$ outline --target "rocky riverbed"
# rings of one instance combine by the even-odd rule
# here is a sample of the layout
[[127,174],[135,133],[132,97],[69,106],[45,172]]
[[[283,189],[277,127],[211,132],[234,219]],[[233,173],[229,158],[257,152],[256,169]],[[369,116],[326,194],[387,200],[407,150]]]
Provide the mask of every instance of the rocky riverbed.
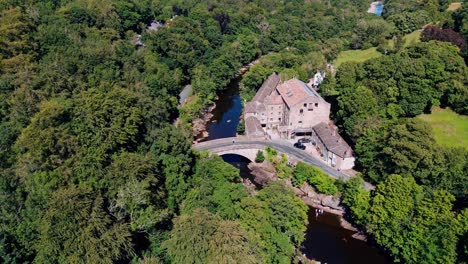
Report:
[[195,136],[195,142],[198,142],[209,136],[209,134],[206,128],[207,124],[212,118],[213,116],[212,111],[216,108],[216,104],[214,102],[213,104],[208,106],[202,111],[201,116],[202,117],[193,120],[192,123],[192,134],[194,138]]
[[[343,228],[356,232],[353,236],[354,238],[365,241],[367,240],[366,236],[356,228],[349,222],[344,219],[345,209],[340,203],[339,197],[323,194],[316,192],[314,188],[306,183],[299,188],[293,186],[290,180],[285,180],[286,184],[293,188],[297,196],[301,198],[306,204],[317,209],[323,210],[323,211],[340,216],[340,223]],[[265,185],[269,182],[278,180],[278,178],[274,168],[270,163],[252,163],[247,166],[251,170],[251,174],[255,177],[251,180],[260,185]]]

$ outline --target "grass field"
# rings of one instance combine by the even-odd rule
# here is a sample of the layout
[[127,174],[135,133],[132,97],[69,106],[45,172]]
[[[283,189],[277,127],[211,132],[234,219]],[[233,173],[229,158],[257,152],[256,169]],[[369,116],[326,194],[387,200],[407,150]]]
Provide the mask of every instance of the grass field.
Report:
[[454,2],[450,4],[447,10],[448,11],[454,11],[461,7],[462,3],[460,2]]
[[[404,41],[404,47],[406,47],[410,45],[415,43],[420,42],[421,31],[415,31],[413,32],[408,34],[403,37]],[[395,41],[394,39],[390,39],[388,45],[393,48],[394,46]]]
[[468,116],[459,115],[451,110],[447,109],[434,108],[431,114],[424,114],[417,117],[429,123],[433,129],[433,133],[434,137],[438,144],[449,147],[463,147],[468,148]]
[[379,52],[378,52],[376,47],[375,47],[364,50],[349,50],[340,52],[337,58],[334,63],[335,67],[339,67],[342,63],[351,61],[356,62],[363,62],[370,59],[375,58],[382,56],[383,55]]
[[[378,52],[376,47],[375,47],[364,50],[349,50],[340,52],[337,58],[334,62],[335,67],[339,67],[342,63],[347,62],[363,62],[367,60],[379,57],[382,55],[380,52]],[[403,38],[405,42],[404,47],[406,47],[414,43],[420,42],[420,37],[421,33],[420,31],[416,31],[411,33],[404,36]],[[392,47],[394,46],[394,39],[389,40],[389,46]]]

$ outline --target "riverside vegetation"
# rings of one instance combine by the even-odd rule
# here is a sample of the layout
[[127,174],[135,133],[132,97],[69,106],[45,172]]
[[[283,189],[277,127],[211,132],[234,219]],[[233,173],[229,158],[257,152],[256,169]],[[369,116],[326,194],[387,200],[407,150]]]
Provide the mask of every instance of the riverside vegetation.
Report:
[[[367,14],[368,0],[305,1],[129,0],[49,0],[35,1],[5,0],[0,2],[0,256],[1,263],[236,263],[291,263],[302,241],[307,221],[307,207],[283,183],[273,183],[250,197],[241,183],[238,170],[215,157],[191,151],[190,123],[236,75],[241,66],[261,56],[261,60],[246,73],[241,83],[242,95],[247,99],[271,72],[276,71],[285,79],[295,76],[303,80],[321,70],[343,50],[377,47],[377,51],[388,50],[387,55],[361,63],[342,63],[335,75],[328,74],[320,92],[334,104],[336,122],[355,149],[363,178],[378,185],[372,193],[362,189],[358,177],[339,186],[308,168],[289,168],[282,158],[278,162],[284,177],[295,175],[314,184],[324,192],[340,192],[351,217],[372,239],[395,259],[408,263],[462,263],[468,259],[467,166],[467,149],[442,147],[434,140],[429,126],[415,117],[437,106],[448,107],[460,114],[467,114],[466,53],[457,34],[466,38],[466,6],[447,13],[448,1],[419,1],[387,0],[382,18]],[[430,21],[438,21],[437,26],[455,31],[447,34],[432,29],[420,43],[406,47],[396,38],[415,31]],[[178,110],[177,95],[190,82],[195,94]],[[146,31],[147,25],[154,19],[164,22],[158,30]],[[384,47],[394,36],[396,40],[394,47]],[[143,45],[134,45],[139,33]],[[177,117],[181,121],[177,129],[173,124]]]

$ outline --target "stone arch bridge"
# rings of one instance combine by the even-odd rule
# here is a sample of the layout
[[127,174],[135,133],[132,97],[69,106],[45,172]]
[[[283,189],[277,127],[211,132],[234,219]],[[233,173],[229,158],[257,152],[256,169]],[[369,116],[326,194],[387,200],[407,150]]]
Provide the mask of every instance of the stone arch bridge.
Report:
[[286,154],[291,161],[301,161],[313,166],[318,167],[332,177],[339,179],[347,180],[350,176],[344,174],[330,167],[319,159],[304,151],[296,148],[289,142],[282,140],[273,140],[251,139],[244,137],[232,137],[230,138],[225,138],[207,141],[193,144],[193,148],[199,151],[207,151],[220,156],[228,154],[236,154],[245,157],[251,161],[255,160],[256,153],[260,150],[264,150],[267,145],[279,151],[278,152]]

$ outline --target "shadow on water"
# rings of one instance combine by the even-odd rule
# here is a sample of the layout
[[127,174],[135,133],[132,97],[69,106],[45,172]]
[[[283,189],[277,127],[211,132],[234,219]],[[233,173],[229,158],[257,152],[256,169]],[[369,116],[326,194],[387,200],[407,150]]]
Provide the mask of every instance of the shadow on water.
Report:
[[247,179],[251,181],[255,186],[257,190],[258,190],[262,189],[262,185],[256,183],[254,178],[256,178],[251,174],[251,170],[248,168],[248,164],[252,161],[242,156],[235,154],[227,154],[221,156],[225,162],[229,163],[235,167],[240,170],[240,175],[243,179]]
[[239,83],[242,77],[238,77],[232,81],[224,91],[217,96],[219,97],[216,101],[216,108],[211,112],[213,116],[207,124],[207,132],[209,133],[208,137],[201,141],[204,141],[221,138],[232,137],[236,136],[237,127],[242,111],[242,102],[241,98],[239,94]]
[[315,208],[309,207],[308,217],[309,223],[306,233],[305,240],[302,245],[302,251],[308,258],[316,260],[322,263],[335,264],[363,264],[367,263],[378,264],[388,264],[393,263],[389,259],[376,248],[363,241],[352,238],[354,232],[341,227],[340,222],[340,217],[326,212],[322,214],[316,214]]

